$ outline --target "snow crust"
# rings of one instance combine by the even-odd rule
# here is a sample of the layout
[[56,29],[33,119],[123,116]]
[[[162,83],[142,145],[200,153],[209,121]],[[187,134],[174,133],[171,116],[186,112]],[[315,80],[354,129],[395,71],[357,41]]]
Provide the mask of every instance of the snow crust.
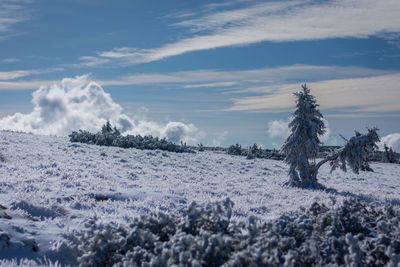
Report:
[[321,167],[318,179],[328,190],[304,190],[282,186],[288,179],[287,174],[288,166],[281,161],[262,159],[249,160],[243,157],[211,152],[200,152],[195,154],[129,149],[70,143],[67,138],[6,132],[0,132],[0,153],[7,159],[0,164],[0,259],[16,263],[22,259],[40,259],[70,265],[73,251],[68,252],[67,241],[72,232],[82,230],[87,222],[96,220],[100,223],[106,224],[111,222],[122,225],[128,225],[134,217],[160,211],[181,217],[193,201],[202,204],[224,200],[227,196],[234,202],[232,221],[245,222],[251,214],[265,221],[278,218],[282,214],[295,212],[302,207],[309,208],[315,201],[330,206],[334,197],[338,206],[348,197],[357,197],[368,202],[400,206],[400,164],[380,163],[370,165],[376,172],[362,172],[358,175],[339,171],[329,174],[329,166]]

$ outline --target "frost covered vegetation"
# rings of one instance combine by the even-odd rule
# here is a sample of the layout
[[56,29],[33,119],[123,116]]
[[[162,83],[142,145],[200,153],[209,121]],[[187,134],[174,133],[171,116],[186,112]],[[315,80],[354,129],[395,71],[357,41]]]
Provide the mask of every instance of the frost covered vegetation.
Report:
[[225,151],[229,154],[232,155],[244,156],[248,159],[263,158],[267,159],[282,160],[286,157],[278,151],[273,149],[263,149],[256,144],[254,144],[251,146],[247,148],[242,148],[241,144],[236,143],[238,144],[232,145]]
[[169,266],[173,265],[186,266],[292,266],[296,265],[319,266],[326,265],[367,266],[397,266],[400,262],[400,210],[389,206],[382,208],[353,199],[347,200],[342,205],[328,207],[315,203],[308,209],[292,214],[286,214],[275,220],[268,222],[260,222],[253,216],[245,223],[231,223],[231,219],[233,203],[228,199],[222,202],[209,204],[205,207],[192,203],[183,218],[162,213],[154,214],[135,219],[127,228],[111,224],[99,224],[95,219],[86,224],[87,230],[75,234],[74,239],[78,240],[79,262],[81,266]]
[[[399,165],[387,163],[370,163],[375,172],[344,173],[338,170],[331,173],[329,166],[323,165],[319,171],[319,181],[328,190],[307,190],[283,186],[287,179],[288,166],[282,161],[258,158],[252,160],[206,150],[200,153],[174,153],[158,150],[123,149],[118,147],[89,145],[85,143],[71,143],[68,138],[17,133],[0,131],[0,150],[7,160],[0,165],[0,265],[35,265],[34,261],[53,266],[119,262],[141,259],[145,262],[189,262],[205,265],[218,258],[213,264],[241,262],[246,266],[261,261],[282,262],[290,259],[300,262],[315,259],[316,264],[339,261],[335,256],[342,255],[344,264],[360,257],[361,262],[385,262],[389,266],[390,260],[395,261],[398,253],[398,226],[400,198]],[[315,207],[322,207],[318,214],[311,213]],[[220,201],[228,198],[233,201]]]
[[191,153],[194,151],[187,147],[185,143],[178,145],[172,142],[167,141],[166,138],[159,139],[158,137],[136,135],[137,136],[130,135],[122,136],[118,129],[112,126],[108,120],[104,126],[103,124],[102,130],[95,134],[85,131],[79,130],[78,132],[74,131],[69,135],[71,142],[76,142],[100,145],[103,146],[112,146],[124,148],[133,148],[151,150],[155,150],[157,149],[165,151],[182,153],[184,152]]
[[369,156],[378,148],[377,144],[380,140],[376,128],[368,129],[368,134],[362,134],[356,131],[355,136],[348,140],[342,148],[338,149],[317,163],[316,160],[319,149],[322,143],[319,138],[326,132],[325,125],[322,115],[318,109],[318,105],[314,96],[310,94],[310,89],[304,84],[301,91],[294,94],[296,98],[296,109],[289,124],[290,134],[282,146],[281,151],[285,156],[285,161],[289,166],[289,180],[287,185],[306,188],[313,188],[322,187],[317,180],[317,175],[320,167],[325,163],[330,162],[332,171],[339,167],[342,171],[347,172],[347,165],[354,173],[358,174],[360,169],[363,170],[372,171],[368,163]]

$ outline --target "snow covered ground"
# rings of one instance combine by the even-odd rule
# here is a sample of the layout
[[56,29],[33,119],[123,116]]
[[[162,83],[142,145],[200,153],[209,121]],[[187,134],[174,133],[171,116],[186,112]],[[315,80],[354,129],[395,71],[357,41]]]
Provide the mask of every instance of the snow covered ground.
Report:
[[357,197],[370,202],[400,206],[400,165],[380,163],[370,165],[376,172],[362,172],[358,175],[336,171],[330,175],[328,166],[322,166],[318,180],[330,190],[325,191],[317,190],[303,190],[282,186],[287,180],[287,167],[283,162],[264,159],[248,160],[244,157],[234,156],[212,152],[184,153],[180,154],[160,151],[145,151],[112,147],[103,147],[69,142],[68,138],[4,132],[0,132],[0,153],[5,156],[7,162],[0,162],[0,259],[27,258],[36,259],[44,256],[53,261],[68,263],[71,257],[63,240],[73,231],[83,229],[88,221],[94,218],[104,222],[115,222],[125,225],[138,215],[161,211],[178,215],[183,213],[191,202],[204,203],[220,201],[228,197],[234,202],[233,221],[247,221],[248,215],[254,215],[264,220],[270,220],[276,218],[284,213],[296,211],[301,207],[308,207],[315,201],[331,206],[333,197],[339,203],[349,197]]

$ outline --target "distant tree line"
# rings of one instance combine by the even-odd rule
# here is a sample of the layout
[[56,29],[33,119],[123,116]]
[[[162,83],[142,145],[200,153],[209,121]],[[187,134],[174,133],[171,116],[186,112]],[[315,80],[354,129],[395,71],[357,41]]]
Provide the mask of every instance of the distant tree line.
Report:
[[172,142],[167,141],[166,138],[162,138],[154,137],[150,135],[145,136],[137,135],[129,135],[123,136],[120,132],[114,125],[114,128],[108,120],[102,127],[101,131],[94,134],[85,130],[73,131],[69,136],[71,142],[76,142],[99,145],[104,146],[112,146],[126,148],[135,148],[143,150],[157,150],[157,149],[165,151],[181,153],[193,153],[194,151],[187,146],[186,143],[176,144]]
[[294,94],[296,98],[296,109],[289,124],[290,134],[283,145],[280,151],[263,149],[256,144],[244,149],[238,144],[230,146],[227,150],[227,154],[245,156],[249,159],[260,158],[265,158],[283,160],[289,165],[289,180],[287,184],[291,186],[314,188],[321,187],[317,180],[319,168],[324,164],[329,162],[331,167],[331,172],[336,169],[340,169],[346,173],[348,169],[357,174],[361,171],[373,171],[368,162],[375,161],[394,163],[399,162],[399,155],[389,148],[384,143],[384,152],[377,151],[377,144],[380,140],[377,132],[378,128],[374,127],[364,134],[356,131],[354,136],[349,139],[342,137],[346,143],[341,147],[322,146],[322,142],[318,138],[326,132],[324,120],[322,115],[318,109],[318,105],[313,95],[311,95],[308,87],[304,84],[301,91]]
[[[256,144],[248,147],[244,147],[238,143],[232,145],[227,148],[219,147],[209,147],[199,146],[198,151],[220,151],[225,152],[230,155],[243,156],[249,159],[260,158],[278,160],[284,160],[285,154],[278,150],[274,149],[264,149]],[[384,145],[384,151],[379,151],[377,150],[373,151],[367,155],[367,160],[373,162],[396,163],[400,163],[400,154],[395,152],[390,148]],[[328,156],[333,152],[341,148],[340,146],[319,146],[318,149],[316,158],[324,158]],[[364,171],[367,169],[361,169]]]
[[227,154],[240,156],[244,156],[248,159],[262,158],[269,159],[279,160],[283,160],[285,156],[281,154],[278,150],[272,149],[263,149],[260,145],[259,147],[256,143],[251,146],[247,148],[242,148],[241,144],[235,143],[237,144],[232,145],[226,149]]

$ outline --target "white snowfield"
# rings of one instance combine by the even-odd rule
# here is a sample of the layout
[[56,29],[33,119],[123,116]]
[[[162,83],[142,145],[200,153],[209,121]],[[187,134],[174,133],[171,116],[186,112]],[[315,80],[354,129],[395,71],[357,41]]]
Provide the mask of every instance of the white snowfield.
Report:
[[211,152],[199,152],[194,154],[105,147],[75,143],[70,143],[68,138],[4,132],[0,132],[0,153],[6,158],[6,162],[0,162],[0,259],[35,259],[43,257],[62,263],[68,263],[71,256],[63,241],[72,231],[85,229],[84,224],[94,217],[101,221],[128,224],[133,217],[159,211],[181,215],[191,202],[204,203],[220,201],[228,197],[235,203],[233,217],[237,221],[247,221],[249,215],[254,215],[263,220],[273,219],[287,212],[293,212],[302,207],[308,207],[315,201],[333,206],[333,198],[340,202],[349,197],[358,197],[368,201],[384,204],[400,205],[400,165],[396,164],[374,163],[370,165],[376,172],[362,172],[358,175],[336,171],[330,175],[328,165],[322,167],[319,176],[319,182],[328,187],[329,191],[296,189],[282,186],[288,179],[287,174],[288,166],[281,161],[262,159],[248,160],[244,157]]

